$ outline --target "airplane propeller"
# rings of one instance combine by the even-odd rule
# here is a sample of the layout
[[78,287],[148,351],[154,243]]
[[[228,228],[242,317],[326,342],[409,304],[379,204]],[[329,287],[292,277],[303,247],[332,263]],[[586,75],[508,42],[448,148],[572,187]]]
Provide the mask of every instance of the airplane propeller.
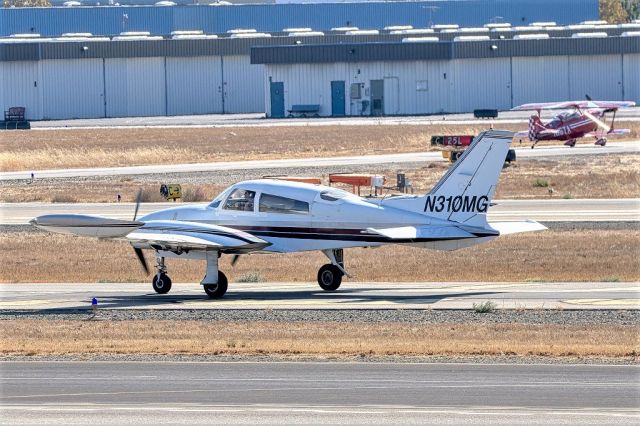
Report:
[[600,120],[592,114],[589,112],[585,110],[584,112],[583,110],[584,115],[586,116],[595,123],[606,132],[608,132],[611,130],[610,126],[609,126]]
[[236,264],[240,257],[239,253],[238,255],[237,253],[236,255],[234,255],[231,261],[231,264],[232,268]]
[[134,247],[134,251],[146,275],[149,275],[149,268],[146,260],[143,253],[142,249]]
[[[134,247],[134,251],[136,255],[138,260],[140,263],[142,268],[147,275],[149,275],[149,268],[142,249]],[[136,203],[133,218],[134,223],[137,217],[142,197],[142,189],[140,189],[136,197]]]
[[137,194],[136,199],[135,211],[134,212],[133,221],[135,221],[137,217],[138,212],[142,196],[142,189],[140,189]]

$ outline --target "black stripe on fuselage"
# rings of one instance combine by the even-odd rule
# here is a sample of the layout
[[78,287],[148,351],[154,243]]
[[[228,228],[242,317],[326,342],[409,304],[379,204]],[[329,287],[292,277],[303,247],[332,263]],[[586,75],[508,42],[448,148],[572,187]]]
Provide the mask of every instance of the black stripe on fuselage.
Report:
[[321,240],[335,240],[344,241],[392,243],[412,243],[423,242],[446,241],[479,237],[497,236],[495,233],[472,233],[473,237],[439,237],[417,238],[394,239],[381,235],[368,233],[368,231],[361,229],[318,228],[282,227],[246,226],[234,226],[233,228],[247,232],[259,237],[285,238],[298,239]]

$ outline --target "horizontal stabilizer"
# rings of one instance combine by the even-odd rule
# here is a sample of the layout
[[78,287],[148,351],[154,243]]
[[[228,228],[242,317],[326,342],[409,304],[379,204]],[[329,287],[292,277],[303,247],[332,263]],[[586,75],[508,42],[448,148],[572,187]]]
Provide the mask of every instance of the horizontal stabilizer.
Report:
[[583,136],[591,136],[595,137],[608,136],[612,136],[610,135],[617,136],[626,135],[630,133],[632,131],[629,129],[611,129],[611,130],[604,132],[603,131],[591,132],[587,133]]
[[367,228],[368,232],[380,235],[396,241],[427,241],[445,239],[452,239],[471,238],[476,235],[461,229],[456,226],[402,226],[404,227],[382,228]]
[[504,235],[517,233],[538,231],[547,229],[547,227],[535,221],[531,220],[525,221],[516,221],[494,222],[488,223],[492,228],[500,232],[500,235]]

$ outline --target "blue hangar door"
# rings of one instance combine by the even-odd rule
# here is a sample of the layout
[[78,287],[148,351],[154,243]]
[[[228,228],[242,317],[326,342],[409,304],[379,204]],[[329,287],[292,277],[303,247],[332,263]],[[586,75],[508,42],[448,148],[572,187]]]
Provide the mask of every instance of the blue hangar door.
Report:
[[331,81],[331,88],[332,110],[332,116],[345,116],[345,81]]
[[271,82],[270,85],[271,118],[285,118],[284,88],[284,82]]

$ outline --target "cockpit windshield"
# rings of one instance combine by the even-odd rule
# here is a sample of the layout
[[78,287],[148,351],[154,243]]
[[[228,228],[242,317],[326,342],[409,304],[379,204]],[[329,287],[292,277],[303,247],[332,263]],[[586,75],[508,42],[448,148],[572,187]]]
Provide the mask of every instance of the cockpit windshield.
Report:
[[580,116],[580,114],[576,111],[565,111],[559,115],[562,119],[562,120],[566,122],[566,121],[579,118]]
[[227,189],[214,198],[214,200],[207,206],[210,208],[218,208],[222,202],[227,196],[231,189]]

